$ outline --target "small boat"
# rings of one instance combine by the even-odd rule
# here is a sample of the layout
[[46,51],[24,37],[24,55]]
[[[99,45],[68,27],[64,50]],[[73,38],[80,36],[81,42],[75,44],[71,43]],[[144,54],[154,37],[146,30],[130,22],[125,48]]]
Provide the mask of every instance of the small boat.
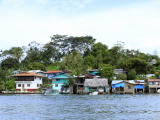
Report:
[[158,88],[157,93],[160,93],[160,89],[159,90]]
[[99,94],[103,94],[104,92],[104,91],[101,87],[99,90]]
[[45,95],[58,95],[59,93],[59,91],[51,89],[43,89],[42,94]]
[[88,94],[91,95],[98,95],[98,91],[94,91],[94,92]]

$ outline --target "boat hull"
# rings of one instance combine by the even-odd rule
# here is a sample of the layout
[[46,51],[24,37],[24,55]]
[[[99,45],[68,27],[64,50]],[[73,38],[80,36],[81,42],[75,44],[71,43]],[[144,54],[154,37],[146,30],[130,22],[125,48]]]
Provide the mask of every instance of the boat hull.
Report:
[[96,92],[89,93],[89,95],[98,95],[98,94],[97,90]]

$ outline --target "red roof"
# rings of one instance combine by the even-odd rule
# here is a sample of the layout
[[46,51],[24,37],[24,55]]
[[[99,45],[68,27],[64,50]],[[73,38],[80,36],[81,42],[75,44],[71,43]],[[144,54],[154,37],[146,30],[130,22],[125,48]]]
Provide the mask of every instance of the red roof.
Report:
[[155,82],[160,81],[160,79],[148,79],[148,82]]
[[10,76],[14,76],[17,77],[22,76],[34,76],[43,77],[47,77],[42,75],[41,75],[31,72],[21,72],[21,73],[13,75]]
[[44,73],[58,73],[62,71],[63,70],[59,70],[57,71],[48,71]]

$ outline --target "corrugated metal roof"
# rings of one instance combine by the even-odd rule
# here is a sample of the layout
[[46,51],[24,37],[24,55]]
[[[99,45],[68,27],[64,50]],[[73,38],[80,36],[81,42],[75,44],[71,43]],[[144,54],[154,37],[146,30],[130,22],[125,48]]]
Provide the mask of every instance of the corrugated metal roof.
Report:
[[62,71],[63,70],[59,70],[57,71],[48,71],[44,73],[58,73]]
[[155,82],[160,81],[160,79],[148,79],[148,82]]
[[[116,84],[122,82],[128,82],[134,84],[144,84],[144,80],[114,80],[113,79],[112,84]],[[137,81],[137,82],[136,83],[136,81]]]

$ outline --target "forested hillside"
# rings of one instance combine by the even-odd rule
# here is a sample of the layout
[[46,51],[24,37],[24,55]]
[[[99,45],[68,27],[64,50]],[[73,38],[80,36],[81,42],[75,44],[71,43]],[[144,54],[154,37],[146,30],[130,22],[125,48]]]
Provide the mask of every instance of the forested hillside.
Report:
[[[85,74],[87,69],[91,68],[92,69],[97,69],[102,70],[102,76],[106,77],[110,77],[114,74],[110,70],[117,69],[125,69],[129,71],[134,70],[136,71],[136,74],[141,74],[154,73],[160,69],[160,58],[156,55],[146,54],[139,51],[141,50],[134,50],[124,49],[124,44],[120,42],[114,44],[109,50],[108,46],[100,42],[96,43],[96,39],[91,36],[86,36],[76,37],[64,35],[53,35],[48,43],[42,45],[34,41],[25,46],[18,47],[12,47],[8,50],[4,50],[0,52],[1,63],[0,72],[0,77],[1,83],[6,82],[6,79],[3,77],[12,73],[8,71],[20,69],[24,71],[31,70],[41,70],[45,71],[50,70],[59,70],[68,69],[72,70],[73,75]],[[155,66],[149,64],[154,58],[157,61]]]

